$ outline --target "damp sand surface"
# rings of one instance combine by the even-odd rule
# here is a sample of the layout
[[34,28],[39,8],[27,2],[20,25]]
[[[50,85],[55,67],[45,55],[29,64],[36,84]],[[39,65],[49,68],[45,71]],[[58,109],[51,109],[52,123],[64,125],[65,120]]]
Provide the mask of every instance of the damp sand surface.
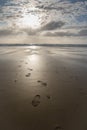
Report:
[[31,47],[17,47],[0,47],[0,130],[87,130],[87,48],[75,47],[35,47],[37,46]]

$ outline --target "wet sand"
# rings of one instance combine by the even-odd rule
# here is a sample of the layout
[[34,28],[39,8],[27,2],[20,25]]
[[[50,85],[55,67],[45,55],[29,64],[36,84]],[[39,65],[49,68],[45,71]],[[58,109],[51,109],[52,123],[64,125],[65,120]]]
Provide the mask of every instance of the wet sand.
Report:
[[87,48],[69,47],[42,47],[0,47],[0,130],[87,130]]

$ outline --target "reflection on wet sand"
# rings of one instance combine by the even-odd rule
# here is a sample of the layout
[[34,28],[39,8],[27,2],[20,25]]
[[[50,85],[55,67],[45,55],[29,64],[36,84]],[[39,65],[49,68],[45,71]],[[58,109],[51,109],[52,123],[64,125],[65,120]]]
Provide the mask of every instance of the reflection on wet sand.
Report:
[[74,51],[74,48],[39,47],[33,47],[35,48],[27,47],[19,48],[15,47],[11,48],[3,47],[0,50],[0,130],[56,130],[86,130],[87,128],[87,72],[87,52],[86,48],[76,48]]

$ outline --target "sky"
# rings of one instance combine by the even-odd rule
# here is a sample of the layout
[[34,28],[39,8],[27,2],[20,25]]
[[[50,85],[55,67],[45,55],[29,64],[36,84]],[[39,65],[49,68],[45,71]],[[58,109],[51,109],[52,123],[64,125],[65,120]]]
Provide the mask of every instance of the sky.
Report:
[[73,44],[87,44],[87,0],[0,0],[0,43],[46,43]]

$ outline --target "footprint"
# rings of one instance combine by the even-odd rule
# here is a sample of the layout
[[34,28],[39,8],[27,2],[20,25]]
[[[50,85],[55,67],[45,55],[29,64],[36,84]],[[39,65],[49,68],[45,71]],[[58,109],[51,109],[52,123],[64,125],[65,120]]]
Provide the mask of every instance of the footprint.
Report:
[[32,101],[32,105],[35,107],[37,107],[40,103],[40,95],[36,95]]
[[63,130],[61,126],[56,126],[54,130]]
[[47,83],[46,83],[42,81],[38,80],[37,82],[42,84],[43,86],[47,86]]
[[14,80],[15,84],[17,81],[18,80]]
[[33,71],[33,69],[29,68],[28,69],[28,70]]
[[25,64],[28,64],[26,61]]
[[24,76],[28,77],[32,74],[30,73],[29,73]]
[[43,82],[39,80],[36,82],[40,83]]
[[18,65],[19,69],[21,66],[22,65]]
[[42,83],[43,86],[47,86],[47,83],[43,82]]
[[33,71],[33,69],[30,69],[30,71]]
[[50,95],[47,95],[47,98],[50,99],[51,98]]

